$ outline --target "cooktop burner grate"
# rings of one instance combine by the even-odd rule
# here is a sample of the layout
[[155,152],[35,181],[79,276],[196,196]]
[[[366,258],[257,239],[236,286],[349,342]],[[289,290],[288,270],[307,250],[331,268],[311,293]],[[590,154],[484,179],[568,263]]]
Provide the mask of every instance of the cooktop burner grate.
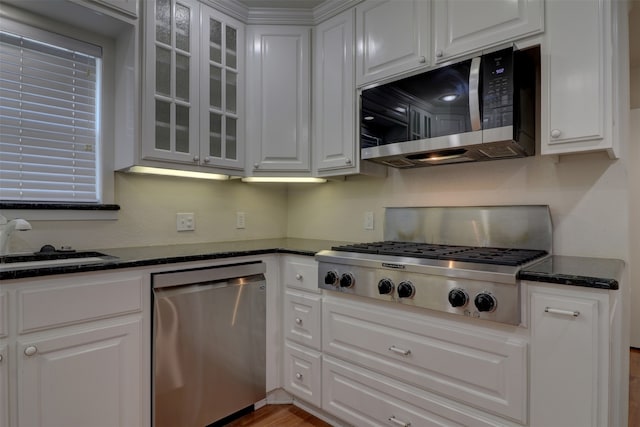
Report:
[[363,243],[332,247],[334,251],[387,255],[403,257],[410,257],[490,264],[512,266],[522,265],[548,254],[545,250],[540,250],[509,248],[480,247],[447,245],[442,245],[423,243],[409,242],[381,241],[383,242]]

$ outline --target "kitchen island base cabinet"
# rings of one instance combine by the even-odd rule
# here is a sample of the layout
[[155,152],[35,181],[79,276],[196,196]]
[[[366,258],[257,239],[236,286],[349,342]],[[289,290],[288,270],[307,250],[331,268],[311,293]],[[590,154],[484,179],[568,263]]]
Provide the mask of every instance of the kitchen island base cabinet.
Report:
[[609,382],[608,370],[609,362],[609,303],[606,291],[572,289],[565,287],[560,291],[551,287],[530,286],[531,316],[531,370],[530,374],[531,400],[531,427],[566,426],[596,427],[616,424],[608,420]]

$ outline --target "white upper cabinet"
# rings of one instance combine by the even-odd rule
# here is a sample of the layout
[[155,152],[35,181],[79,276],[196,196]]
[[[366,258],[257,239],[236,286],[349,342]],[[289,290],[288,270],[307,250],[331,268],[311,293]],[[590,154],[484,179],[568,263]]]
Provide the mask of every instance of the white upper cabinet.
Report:
[[[618,3],[598,0],[547,2],[545,41],[542,53],[542,97],[541,146],[542,154],[560,154],[601,150],[606,150],[611,157],[616,157],[613,130],[614,118],[618,107],[616,91],[623,78],[618,77],[618,44],[612,31],[620,13]],[[571,22],[580,23],[575,25],[566,25]]]
[[167,160],[193,164],[197,163],[199,154],[198,131],[198,58],[198,26],[199,4],[194,0],[159,0],[154,2],[146,2],[146,18],[144,47],[145,55],[145,68],[143,108],[143,141],[142,152],[143,158]]
[[382,0],[367,0],[356,7],[356,33],[357,40],[356,63],[356,84],[360,86],[398,74],[429,65],[430,59],[430,29],[431,2],[427,0],[406,0],[402,1]]
[[247,128],[248,154],[247,175],[259,175],[264,172],[268,173],[293,173],[297,176],[310,174],[311,167],[310,148],[310,91],[310,73],[310,28],[303,26],[268,26],[248,26],[247,93]]
[[243,77],[241,71],[244,54],[244,25],[194,0],[158,0],[154,2],[146,2],[146,19],[144,49],[144,81],[142,133],[142,160],[165,161],[203,168],[214,166],[241,170],[244,166],[243,153],[239,142],[244,137],[243,106]]
[[243,24],[203,5],[201,17],[202,28],[200,57],[200,159],[206,165],[222,166],[237,169],[244,169],[244,137],[245,133],[244,110],[244,71],[245,51],[245,30]]
[[440,61],[456,56],[474,52],[480,49],[535,34],[543,31],[543,0],[436,0],[434,4],[434,39],[436,61]]
[[333,18],[318,25],[315,29],[313,109],[314,125],[314,157],[315,167],[318,175],[329,173],[357,173],[356,102],[354,76],[354,11],[350,9]]

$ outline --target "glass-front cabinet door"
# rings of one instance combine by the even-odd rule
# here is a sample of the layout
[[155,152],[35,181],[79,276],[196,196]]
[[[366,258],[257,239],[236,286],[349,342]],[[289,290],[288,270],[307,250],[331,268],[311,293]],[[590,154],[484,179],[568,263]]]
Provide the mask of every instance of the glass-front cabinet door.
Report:
[[189,163],[199,163],[198,124],[198,46],[198,23],[199,5],[196,1],[182,0],[157,0],[153,2],[146,2],[145,49],[145,94],[143,104],[143,135],[142,154],[144,159],[161,159]]
[[145,57],[142,158],[153,162],[162,161],[199,167],[215,167],[234,170],[244,170],[244,82],[242,73],[244,68],[244,25],[195,0],[158,0],[145,2]]
[[244,87],[243,76],[239,71],[244,69],[244,25],[240,22],[223,15],[208,7],[202,6],[202,36],[200,74],[202,76],[200,86],[200,154],[203,164],[238,169],[244,169],[244,126]]

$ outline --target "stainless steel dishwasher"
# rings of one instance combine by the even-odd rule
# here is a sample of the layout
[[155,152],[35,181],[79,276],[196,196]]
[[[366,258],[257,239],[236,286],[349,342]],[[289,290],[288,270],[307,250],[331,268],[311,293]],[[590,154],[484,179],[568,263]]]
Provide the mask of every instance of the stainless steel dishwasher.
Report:
[[204,427],[248,407],[265,398],[265,348],[266,342],[265,319],[265,264],[260,261],[215,267],[152,274],[154,315],[153,322],[153,422],[155,427]]

